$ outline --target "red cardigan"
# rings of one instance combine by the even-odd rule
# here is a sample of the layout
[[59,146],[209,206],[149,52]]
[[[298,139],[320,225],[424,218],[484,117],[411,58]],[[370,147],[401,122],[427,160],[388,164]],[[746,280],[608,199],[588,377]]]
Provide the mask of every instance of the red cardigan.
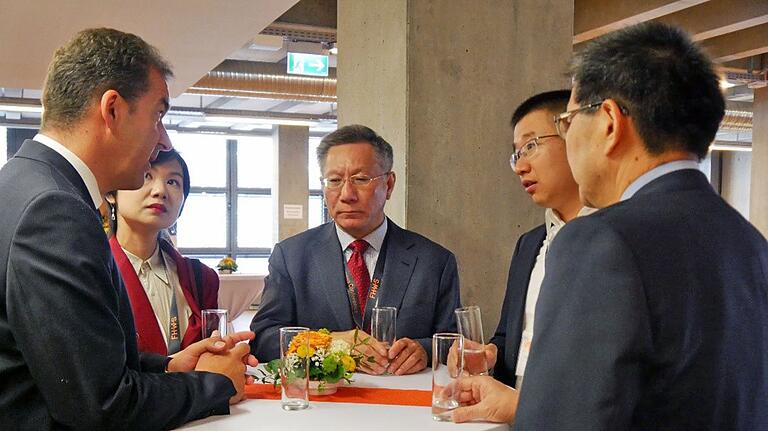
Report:
[[[123,279],[130,301],[136,328],[139,350],[143,352],[152,352],[163,355],[167,355],[167,345],[158,324],[157,319],[144,289],[139,280],[134,268],[117,240],[115,235],[109,241],[111,249]],[[183,293],[192,313],[189,318],[187,330],[182,338],[181,349],[185,348],[191,344],[202,339],[202,332],[201,309],[218,308],[217,300],[219,285],[219,279],[216,272],[201,263],[202,274],[203,298],[199,298],[191,259],[183,257],[171,244],[164,240],[159,240],[161,250],[172,257],[177,267],[178,277]]]

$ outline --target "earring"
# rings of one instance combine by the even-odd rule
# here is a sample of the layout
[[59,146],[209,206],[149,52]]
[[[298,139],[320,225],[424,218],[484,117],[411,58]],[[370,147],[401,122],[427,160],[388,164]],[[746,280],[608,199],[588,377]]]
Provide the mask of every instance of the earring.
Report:
[[116,213],[115,208],[114,206],[110,206],[111,208],[111,220],[114,221],[116,220]]

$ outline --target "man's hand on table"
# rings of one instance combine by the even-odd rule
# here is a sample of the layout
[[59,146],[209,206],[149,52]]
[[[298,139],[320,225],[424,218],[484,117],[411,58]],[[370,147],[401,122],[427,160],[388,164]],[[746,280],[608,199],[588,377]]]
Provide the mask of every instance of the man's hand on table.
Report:
[[[213,353],[223,353],[231,349],[238,343],[244,341],[248,341],[254,338],[255,334],[250,331],[237,332],[221,338],[218,331],[214,331],[212,336],[190,345],[183,350],[171,356],[171,360],[168,364],[167,369],[168,372],[186,372],[195,370],[200,357],[204,353],[208,352]],[[247,365],[255,366],[259,363],[253,355],[249,355],[243,358],[243,363]]]
[[[359,330],[354,330],[335,332],[331,334],[334,339],[340,339],[347,342],[352,346],[356,346],[354,351],[363,356],[363,358],[360,362],[358,370],[373,375],[382,375],[386,370],[390,362],[386,346],[376,340],[364,331]],[[357,338],[355,341],[355,332],[357,332]]]
[[390,361],[387,371],[392,374],[399,375],[403,375],[416,373],[427,367],[427,353],[421,345],[415,341],[405,337],[396,341],[389,350],[388,357]]
[[[230,398],[230,404],[235,404],[245,398],[244,387],[246,383],[246,365],[249,361],[250,353],[250,346],[246,343],[237,344],[232,348],[220,353],[203,352],[200,356],[194,371],[201,371],[217,373],[224,375],[232,381],[237,394]],[[248,376],[248,380],[252,381],[252,377]]]
[[474,420],[482,420],[500,423],[510,423],[514,421],[519,398],[518,391],[488,376],[462,377],[457,382],[461,407],[456,408],[453,412],[453,421],[459,423]]

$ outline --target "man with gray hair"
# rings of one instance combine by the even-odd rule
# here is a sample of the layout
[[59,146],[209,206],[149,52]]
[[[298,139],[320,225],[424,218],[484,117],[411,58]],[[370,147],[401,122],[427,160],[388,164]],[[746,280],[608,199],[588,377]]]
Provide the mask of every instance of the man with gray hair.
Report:
[[0,365],[0,423],[4,429],[25,430],[73,429],[90,430],[117,429],[149,430],[173,428],[191,420],[229,412],[228,404],[243,399],[245,362],[256,365],[245,344],[233,345],[254,335],[247,331],[224,339],[210,338],[193,344],[171,357],[140,353],[130,303],[104,233],[98,209],[107,191],[141,188],[150,161],[171,145],[161,120],[168,109],[169,97],[166,81],[172,70],[153,48],[137,36],[106,28],[83,30],[56,52],[48,71],[43,96],[44,111],[41,132],[25,143],[0,171]]
[[276,245],[271,256],[261,305],[250,326],[257,334],[252,343],[252,352],[261,362],[278,358],[278,328],[284,326],[306,326],[313,329],[328,328],[334,336],[352,343],[355,330],[360,331],[359,338],[366,337],[371,324],[371,311],[374,306],[397,306],[397,341],[389,347],[376,340],[358,348],[375,360],[361,363],[362,371],[373,374],[391,373],[399,375],[415,373],[425,368],[431,352],[431,336],[437,332],[455,332],[454,309],[460,306],[458,277],[455,257],[450,251],[420,235],[400,228],[385,216],[384,207],[395,186],[392,146],[370,128],[351,124],[325,136],[317,150],[326,204],[333,221],[284,240]]
[[768,242],[757,230],[713,190],[705,175],[698,170],[697,161],[706,155],[724,113],[724,101],[712,61],[679,29],[659,23],[645,23],[608,34],[589,45],[576,56],[569,109],[555,118],[559,134],[566,139],[567,155],[584,204],[603,209],[567,224],[554,241],[547,257],[547,270],[536,311],[534,337],[518,408],[517,391],[482,379],[467,379],[461,383],[465,402],[473,405],[455,410],[453,420],[462,421],[479,417],[503,421],[514,419],[516,430],[768,430]]

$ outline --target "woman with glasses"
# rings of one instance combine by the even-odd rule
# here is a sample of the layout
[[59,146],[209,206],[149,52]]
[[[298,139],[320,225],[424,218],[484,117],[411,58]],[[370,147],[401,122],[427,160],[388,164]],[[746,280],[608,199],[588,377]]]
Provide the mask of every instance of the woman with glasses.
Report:
[[144,186],[137,190],[121,190],[108,194],[107,199],[110,207],[111,231],[110,245],[129,295],[134,317],[140,351],[171,355],[202,338],[201,309],[217,308],[219,281],[217,274],[198,260],[183,257],[164,234],[166,229],[176,223],[190,190],[189,172],[186,163],[176,150],[160,153],[145,176]]

